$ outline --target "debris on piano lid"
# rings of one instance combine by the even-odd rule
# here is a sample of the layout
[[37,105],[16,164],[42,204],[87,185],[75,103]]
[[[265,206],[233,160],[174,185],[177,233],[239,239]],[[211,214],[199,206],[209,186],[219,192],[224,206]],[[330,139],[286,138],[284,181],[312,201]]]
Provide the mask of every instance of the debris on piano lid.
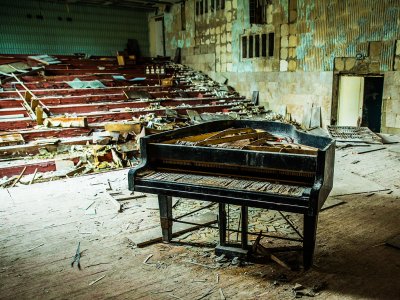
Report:
[[238,129],[228,129],[217,132],[212,132],[205,134],[190,136],[175,140],[170,140],[163,143],[176,144],[188,146],[197,146],[223,148],[241,149],[258,151],[279,152],[284,153],[288,152],[291,153],[316,155],[318,149],[316,148],[296,143],[291,137],[281,137],[273,135],[263,130],[259,130],[250,128],[240,128]]

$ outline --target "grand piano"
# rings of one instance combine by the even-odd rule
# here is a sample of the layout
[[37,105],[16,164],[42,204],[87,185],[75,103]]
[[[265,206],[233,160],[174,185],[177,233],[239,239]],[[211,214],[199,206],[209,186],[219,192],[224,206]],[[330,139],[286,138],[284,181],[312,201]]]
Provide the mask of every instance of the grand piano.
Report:
[[221,253],[226,248],[226,204],[232,204],[241,206],[241,249],[248,250],[247,207],[254,207],[300,214],[304,215],[303,232],[300,236],[303,247],[303,268],[308,269],[312,266],[319,212],[332,189],[334,168],[335,142],[329,138],[307,134],[296,130],[293,125],[276,122],[223,120],[205,123],[184,128],[143,137],[140,142],[141,163],[128,172],[129,190],[157,194],[159,202],[161,226],[164,241],[169,242],[172,238],[172,197],[178,197],[216,202],[219,204],[219,244],[216,249]]

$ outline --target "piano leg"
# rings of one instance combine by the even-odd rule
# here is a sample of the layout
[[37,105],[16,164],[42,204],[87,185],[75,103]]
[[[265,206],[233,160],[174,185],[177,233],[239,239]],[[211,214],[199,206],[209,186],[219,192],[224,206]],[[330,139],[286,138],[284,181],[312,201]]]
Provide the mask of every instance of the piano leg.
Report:
[[219,203],[219,215],[218,220],[219,224],[219,240],[220,238],[219,244],[222,246],[226,246],[226,226],[227,222],[226,209],[226,204],[224,203]]
[[170,242],[172,238],[172,197],[170,196],[162,195],[158,195],[159,208],[160,216],[160,220],[162,232],[163,240],[165,242]]
[[307,215],[304,215],[304,231],[303,236],[304,234],[303,241],[303,265],[305,270],[307,270],[312,267],[316,238],[318,215],[311,216]]
[[242,230],[241,237],[241,245],[242,249],[247,249],[248,247],[248,207],[246,206],[241,206],[241,219],[242,217],[241,224],[241,232]]

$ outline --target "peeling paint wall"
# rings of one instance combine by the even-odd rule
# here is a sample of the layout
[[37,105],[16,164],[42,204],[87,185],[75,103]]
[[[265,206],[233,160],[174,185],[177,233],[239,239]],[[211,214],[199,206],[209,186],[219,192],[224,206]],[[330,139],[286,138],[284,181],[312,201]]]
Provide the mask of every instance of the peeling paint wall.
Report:
[[387,0],[383,1],[369,0],[349,1],[333,0],[320,0],[316,1],[304,0],[297,0],[298,17],[297,22],[297,31],[299,42],[297,49],[297,59],[299,68],[305,71],[333,71],[335,58],[340,57],[356,58],[357,52],[369,57],[370,43],[377,41],[381,42],[381,49],[379,56],[379,71],[393,71],[394,41],[400,38],[399,22],[400,4],[399,0]]
[[382,131],[393,134],[400,134],[400,71],[394,72],[386,72],[384,80],[383,101],[382,127]]
[[[272,0],[272,7],[266,18],[272,21],[262,25],[250,24],[249,9],[249,1],[226,0],[225,10],[196,16],[196,0],[187,0],[186,5],[186,30],[181,31],[180,14],[180,5],[174,5],[169,13],[165,13],[166,27],[167,55],[174,55],[176,47],[182,47],[183,63],[212,75],[219,73],[229,79],[229,84],[236,88],[241,94],[250,97],[253,90],[259,90],[261,103],[268,104],[272,107],[285,104],[296,120],[302,121],[302,107],[306,104],[322,105],[324,125],[330,124],[334,85],[334,74],[344,73],[351,74],[379,74],[385,76],[384,95],[388,93],[387,74],[389,82],[400,69],[400,43],[396,42],[400,37],[400,2],[396,0],[377,1],[373,0]],[[254,58],[241,58],[241,36],[274,32],[274,52],[272,57]],[[390,104],[383,108],[382,129],[393,128],[400,128],[400,124],[388,119]],[[361,55],[361,59],[356,59],[356,55]]]

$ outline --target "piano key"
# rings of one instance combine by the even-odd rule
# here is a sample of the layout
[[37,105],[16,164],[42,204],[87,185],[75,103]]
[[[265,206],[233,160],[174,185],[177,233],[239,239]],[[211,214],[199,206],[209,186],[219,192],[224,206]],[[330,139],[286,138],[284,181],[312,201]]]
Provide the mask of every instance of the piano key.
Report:
[[153,180],[174,182],[197,185],[204,185],[214,187],[219,187],[238,190],[248,190],[252,191],[274,193],[283,195],[298,196],[302,196],[306,188],[295,186],[285,185],[263,181],[255,181],[243,179],[236,179],[228,177],[191,174],[176,173],[168,172],[156,172],[144,176],[144,178]]

